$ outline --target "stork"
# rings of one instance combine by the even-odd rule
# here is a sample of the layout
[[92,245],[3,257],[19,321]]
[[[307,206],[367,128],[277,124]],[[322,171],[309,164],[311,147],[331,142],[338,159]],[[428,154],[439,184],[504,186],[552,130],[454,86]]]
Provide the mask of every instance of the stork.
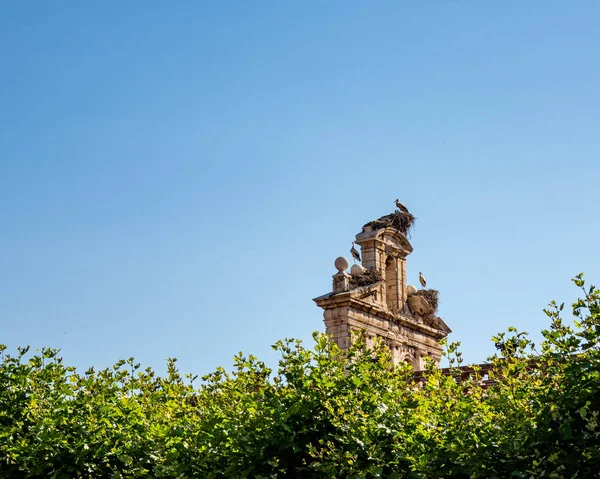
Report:
[[354,245],[355,245],[355,242],[353,240],[352,245],[350,252],[353,258],[358,261],[359,261],[360,263],[361,259],[359,252],[356,249]]
[[423,288],[427,287],[426,286],[426,280],[422,273],[420,271],[419,273],[419,280]]
[[406,206],[399,201],[399,199],[396,199],[395,202],[397,208],[401,211],[405,213],[407,213],[409,212]]

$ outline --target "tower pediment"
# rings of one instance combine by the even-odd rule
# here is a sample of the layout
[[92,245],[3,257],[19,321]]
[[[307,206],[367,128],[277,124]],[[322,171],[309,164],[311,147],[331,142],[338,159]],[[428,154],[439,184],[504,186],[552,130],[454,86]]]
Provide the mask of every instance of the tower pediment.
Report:
[[404,253],[405,256],[409,254],[414,250],[410,242],[405,235],[398,230],[392,227],[388,227],[376,230],[372,230],[370,226],[364,226],[362,232],[356,235],[356,243],[362,246],[362,245],[370,242],[379,241],[383,242],[387,246],[400,252]]

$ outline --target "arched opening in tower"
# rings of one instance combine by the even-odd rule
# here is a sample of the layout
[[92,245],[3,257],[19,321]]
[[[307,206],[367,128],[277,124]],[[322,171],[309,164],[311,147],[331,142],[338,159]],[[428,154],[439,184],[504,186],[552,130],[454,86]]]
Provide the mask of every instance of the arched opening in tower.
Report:
[[407,354],[403,359],[403,361],[411,366],[414,371],[420,370],[418,362],[415,357],[412,356]]
[[385,269],[386,295],[386,302],[389,309],[395,311],[399,308],[398,267],[398,263],[397,259],[389,255],[386,260]]

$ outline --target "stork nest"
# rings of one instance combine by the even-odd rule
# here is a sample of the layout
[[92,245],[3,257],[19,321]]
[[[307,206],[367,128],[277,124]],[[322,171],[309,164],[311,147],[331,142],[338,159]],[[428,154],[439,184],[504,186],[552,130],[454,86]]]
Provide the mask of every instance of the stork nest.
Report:
[[439,304],[439,291],[432,289],[424,289],[416,291],[415,295],[421,296],[430,304],[434,311],[434,314],[437,313]]
[[365,226],[371,226],[374,230],[392,227],[398,230],[408,238],[414,225],[416,218],[410,213],[398,210],[393,213],[367,223]]
[[376,283],[382,280],[382,275],[377,270],[367,269],[360,274],[356,275],[351,275],[349,282],[350,286],[353,288],[365,286]]

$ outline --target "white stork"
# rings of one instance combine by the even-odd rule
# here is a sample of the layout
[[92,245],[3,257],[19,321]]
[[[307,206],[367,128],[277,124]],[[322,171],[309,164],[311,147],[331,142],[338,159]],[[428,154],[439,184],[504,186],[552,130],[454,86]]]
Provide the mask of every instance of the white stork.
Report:
[[419,280],[423,288],[427,287],[426,286],[426,280],[422,273],[420,271],[419,273]]
[[361,260],[360,254],[359,253],[356,249],[354,245],[355,245],[355,242],[352,242],[352,246],[350,252],[351,254],[354,259],[360,262]]
[[396,199],[395,202],[396,206],[399,210],[405,212],[403,213],[407,213],[409,212],[406,206],[399,201],[399,199]]

